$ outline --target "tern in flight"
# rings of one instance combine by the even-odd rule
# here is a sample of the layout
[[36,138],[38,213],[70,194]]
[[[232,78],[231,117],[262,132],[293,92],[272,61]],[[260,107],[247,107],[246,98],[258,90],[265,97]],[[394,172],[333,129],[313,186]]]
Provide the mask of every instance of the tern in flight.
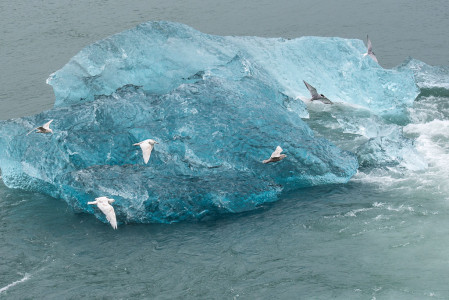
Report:
[[53,133],[52,129],[49,128],[50,124],[53,120],[53,119],[43,125],[35,128],[33,129],[29,132],[26,134],[28,135],[34,131],[34,129],[36,133]]
[[372,50],[372,45],[370,40],[367,34],[367,53],[364,54],[364,57],[368,55],[377,63],[378,63],[378,61],[373,51]]
[[313,101],[318,100],[326,104],[332,104],[334,103],[322,94],[318,94],[316,89],[312,86],[303,80],[304,83],[311,94],[312,98],[309,100]]
[[95,198],[95,201],[91,202],[86,203],[90,205],[94,205],[96,204],[101,211],[105,214],[106,218],[114,229],[117,229],[117,224],[116,217],[114,209],[110,204],[114,202],[115,200],[110,198],[104,197]]

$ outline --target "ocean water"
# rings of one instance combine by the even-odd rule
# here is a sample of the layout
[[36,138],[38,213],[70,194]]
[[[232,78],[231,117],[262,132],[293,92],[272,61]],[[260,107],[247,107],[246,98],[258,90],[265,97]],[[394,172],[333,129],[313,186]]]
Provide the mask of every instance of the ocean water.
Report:
[[[12,299],[140,298],[161,299],[187,298],[246,299],[402,299],[449,298],[449,254],[448,181],[449,101],[445,77],[436,77],[423,82],[439,88],[423,90],[408,113],[409,121],[397,124],[407,137],[413,139],[416,149],[428,165],[426,169],[391,166],[379,168],[361,168],[349,183],[308,188],[283,195],[281,200],[254,211],[195,223],[124,225],[115,231],[88,214],[77,213],[63,201],[39,194],[9,189],[0,182],[0,298]],[[356,5],[350,1],[306,1],[300,4],[287,1],[236,1],[215,3],[204,1],[177,2],[136,1],[125,3],[117,1],[57,1],[0,3],[0,119],[31,115],[52,107],[54,100],[53,90],[44,83],[48,75],[60,68],[75,54],[90,43],[148,20],[167,20],[181,22],[204,32],[221,35],[248,35],[292,38],[306,35],[333,36],[364,39],[369,32],[379,63],[386,68],[397,66],[410,56],[432,65],[447,66],[449,42],[445,37],[449,23],[449,4],[445,1],[359,1]],[[371,137],[389,124],[368,116],[360,117],[364,130],[351,128],[346,121],[351,113],[311,106],[308,123],[315,132],[345,149],[354,150],[362,139]],[[403,164],[420,165],[413,156]],[[337,124],[346,130],[341,134],[335,129]]]

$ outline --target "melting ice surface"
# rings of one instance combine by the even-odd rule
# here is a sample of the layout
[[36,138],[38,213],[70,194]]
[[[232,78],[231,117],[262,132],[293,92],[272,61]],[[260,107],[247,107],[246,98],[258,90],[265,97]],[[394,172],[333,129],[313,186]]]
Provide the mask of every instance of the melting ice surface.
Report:
[[[185,25],[166,22],[148,22],[90,45],[73,57],[69,63],[50,77],[48,83],[53,86],[56,98],[55,107],[64,106],[93,100],[95,95],[108,94],[127,84],[142,86],[147,91],[160,94],[167,93],[180,85],[185,79],[217,67],[225,67],[221,75],[233,80],[242,76],[253,76],[261,79],[288,96],[306,98],[310,97],[302,81],[307,81],[334,102],[343,102],[367,108],[375,112],[391,114],[412,104],[418,92],[413,77],[413,73],[408,70],[387,70],[363,56],[367,49],[362,41],[337,38],[306,37],[290,40],[279,38],[235,37],[226,37],[203,34]],[[242,65],[232,70],[226,66],[237,56],[242,57]]]
[[[54,109],[34,116],[0,122],[0,166],[4,183],[11,187],[39,191],[65,200],[77,210],[95,212],[86,203],[99,196],[113,197],[119,222],[170,222],[189,219],[198,219],[215,214],[251,210],[264,203],[277,200],[281,192],[313,185],[347,182],[357,171],[359,161],[365,166],[381,166],[400,161],[405,167],[418,156],[411,139],[404,138],[398,125],[384,122],[384,116],[402,116],[412,104],[418,93],[412,68],[406,66],[392,70],[383,69],[372,60],[362,56],[366,49],[362,41],[336,38],[305,37],[292,40],[249,37],[223,37],[204,34],[184,25],[167,22],[148,22],[90,45],[75,56],[60,70],[51,75],[47,82],[53,86],[56,98]],[[381,124],[359,148],[351,148],[357,155],[341,149],[322,137],[317,137],[302,119],[310,116],[306,106],[301,100],[310,96],[301,80],[306,80],[337,104],[328,109],[335,112],[342,109],[350,114],[334,115],[344,132],[356,134],[376,117]],[[158,141],[148,165],[144,165],[140,149],[131,145],[148,138]],[[33,134],[25,136],[28,131],[50,119],[56,120],[51,124],[55,135]],[[265,165],[260,162],[269,157],[278,144],[288,157],[279,163]],[[351,114],[364,114],[370,118],[350,118]]]

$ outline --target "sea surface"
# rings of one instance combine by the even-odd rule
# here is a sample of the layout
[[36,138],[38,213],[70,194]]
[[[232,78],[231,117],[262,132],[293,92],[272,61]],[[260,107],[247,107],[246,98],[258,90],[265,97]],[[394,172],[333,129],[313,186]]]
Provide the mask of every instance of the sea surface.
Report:
[[[281,200],[248,213],[229,215],[207,221],[170,224],[127,224],[115,231],[91,215],[75,212],[64,201],[36,193],[8,189],[0,180],[0,299],[78,299],[82,298],[151,299],[449,299],[449,100],[447,92],[420,96],[409,110],[409,122],[402,127],[405,135],[414,140],[416,148],[428,164],[428,169],[415,171],[397,167],[361,170],[347,184],[312,187],[283,195]],[[59,69],[84,47],[96,41],[149,20],[166,20],[184,23],[203,32],[220,35],[246,35],[293,38],[307,35],[365,39],[369,33],[379,63],[386,68],[395,67],[410,57],[438,66],[449,66],[447,30],[449,26],[449,2],[440,0],[426,1],[407,0],[351,1],[312,0],[300,1],[139,1],[4,1],[0,2],[0,120],[35,114],[52,107],[54,100],[53,90],[44,82],[49,75]],[[344,139],[326,127],[334,120],[326,111],[311,110],[308,122],[312,129],[343,148],[351,148],[352,140]]]

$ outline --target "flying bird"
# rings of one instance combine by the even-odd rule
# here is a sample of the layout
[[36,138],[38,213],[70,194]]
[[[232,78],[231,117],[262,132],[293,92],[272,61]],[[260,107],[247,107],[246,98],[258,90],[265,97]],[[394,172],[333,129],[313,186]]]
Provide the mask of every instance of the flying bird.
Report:
[[303,80],[304,83],[311,94],[312,98],[309,100],[313,101],[318,100],[326,104],[332,104],[334,103],[322,94],[318,94],[316,89],[312,86]]
[[29,132],[26,134],[28,135],[34,131],[34,129],[36,133],[53,133],[52,129],[49,128],[50,124],[53,120],[53,119],[43,125],[35,128],[33,129]]
[[279,146],[277,146],[275,150],[271,155],[269,159],[265,160],[263,160],[263,163],[266,164],[272,162],[276,162],[281,160],[285,158],[286,156],[285,154],[281,154],[281,152],[284,150]]
[[96,204],[101,211],[105,214],[106,218],[114,229],[117,229],[117,224],[116,217],[114,209],[110,204],[114,202],[115,200],[110,198],[104,197],[97,197],[99,198],[95,198],[95,201],[86,203],[90,205],[94,205]]
[[133,144],[133,146],[140,146],[142,150],[144,160],[145,164],[147,164],[150,158],[151,153],[154,147],[154,144],[158,144],[159,143],[152,139],[148,139],[141,142]]
[[377,63],[378,63],[378,61],[373,51],[372,50],[372,45],[370,40],[367,34],[367,53],[364,54],[364,57],[368,55]]

